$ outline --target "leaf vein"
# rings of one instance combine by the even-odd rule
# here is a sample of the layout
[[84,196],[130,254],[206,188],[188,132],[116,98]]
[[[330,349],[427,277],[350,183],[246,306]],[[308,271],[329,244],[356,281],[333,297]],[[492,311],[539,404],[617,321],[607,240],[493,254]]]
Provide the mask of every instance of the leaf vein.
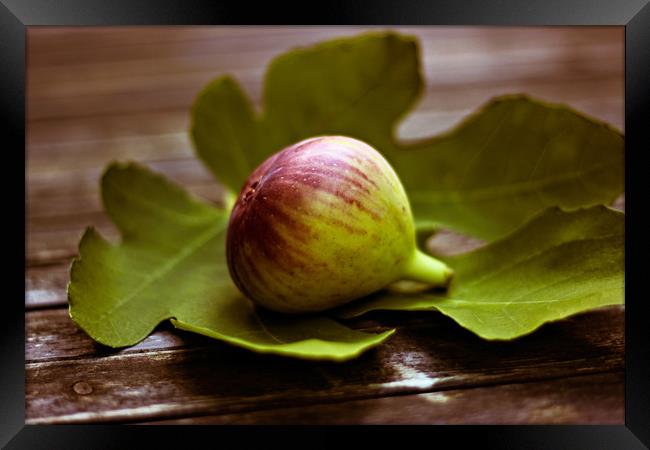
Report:
[[190,241],[189,245],[183,248],[173,257],[165,263],[161,265],[159,269],[152,272],[150,276],[145,278],[143,282],[127,295],[122,298],[117,300],[110,308],[102,312],[98,317],[98,321],[103,319],[126,303],[134,298],[157,281],[164,278],[164,276],[190,256],[196,252],[199,248],[210,240],[218,236],[224,232],[224,228],[210,228],[205,232],[201,234],[195,239]]
[[469,287],[475,286],[504,272],[516,266],[520,265],[536,258],[550,251],[578,242],[587,242],[604,240],[620,236],[620,234],[614,234],[606,235],[590,238],[575,239],[568,241],[564,241],[542,249],[523,258],[513,260],[499,269],[491,272],[483,276],[476,279],[471,282],[461,286],[459,289],[462,293]]
[[427,205],[434,203],[438,205],[458,203],[458,198],[461,197],[468,201],[479,202],[492,200],[505,194],[534,192],[541,188],[552,186],[558,184],[575,179],[580,179],[582,176],[611,166],[611,162],[603,162],[585,169],[571,172],[551,177],[524,181],[505,185],[491,186],[460,190],[453,193],[452,195],[439,191],[409,190],[409,196],[412,203],[427,203]]

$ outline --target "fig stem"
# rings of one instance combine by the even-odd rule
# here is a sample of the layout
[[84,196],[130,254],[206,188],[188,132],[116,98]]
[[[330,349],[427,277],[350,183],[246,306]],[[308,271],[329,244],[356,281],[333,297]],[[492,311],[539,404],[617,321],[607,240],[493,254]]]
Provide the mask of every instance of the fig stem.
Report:
[[406,267],[403,279],[421,282],[436,286],[447,286],[453,275],[453,270],[444,263],[426,254],[418,249],[416,249],[415,253]]

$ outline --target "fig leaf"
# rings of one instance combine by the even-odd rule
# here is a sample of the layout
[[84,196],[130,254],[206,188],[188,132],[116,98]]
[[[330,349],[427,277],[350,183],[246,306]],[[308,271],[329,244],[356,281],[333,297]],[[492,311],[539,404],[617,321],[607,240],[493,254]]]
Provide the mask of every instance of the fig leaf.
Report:
[[346,305],[336,312],[338,317],[349,318],[374,310],[438,310],[482,338],[494,340],[508,340],[530,333],[544,323],[561,319],[588,309],[624,303],[624,262],[625,214],[603,206],[596,206],[571,212],[551,208],[539,214],[509,236],[469,253],[442,259],[455,270],[455,278],[447,292],[426,292],[410,295],[382,292],[370,298]]
[[409,143],[398,142],[394,134],[399,122],[415,104],[423,89],[418,44],[415,38],[388,32],[332,40],[309,47],[292,50],[274,59],[266,72],[261,113],[256,112],[236,81],[227,76],[218,77],[200,92],[193,106],[191,132],[196,152],[221,182],[237,193],[250,172],[269,155],[303,139],[319,135],[340,134],[363,140],[384,154],[399,175],[409,195],[416,223],[434,224],[489,241],[504,236],[544,209],[554,206],[571,209],[611,203],[624,189],[624,139],[619,131],[564,106],[546,103],[521,95],[504,96],[491,100],[452,129],[438,136]]

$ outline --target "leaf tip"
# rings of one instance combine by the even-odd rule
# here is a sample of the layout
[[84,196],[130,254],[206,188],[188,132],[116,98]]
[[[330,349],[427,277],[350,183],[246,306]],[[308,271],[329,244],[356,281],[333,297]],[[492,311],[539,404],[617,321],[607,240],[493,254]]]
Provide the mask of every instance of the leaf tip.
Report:
[[250,108],[250,104],[236,79],[229,74],[223,74],[218,76],[210,81],[198,91],[190,107],[190,114],[189,135],[193,146],[198,155],[202,158],[204,152],[199,139],[200,123],[204,123],[211,120],[210,108],[221,103],[225,97],[235,97],[247,105],[246,107]]
[[212,97],[218,92],[225,88],[231,90],[241,91],[239,84],[230,74],[222,74],[208,82],[203,88],[199,90],[191,106],[191,112],[190,117],[193,124],[197,110],[201,107],[208,97]]
[[105,200],[105,196],[111,181],[127,173],[136,171],[138,172],[149,171],[149,169],[143,165],[134,161],[121,161],[113,160],[107,164],[100,178],[100,184],[102,200]]
[[91,225],[86,227],[78,245],[78,255],[74,258],[73,263],[75,259],[76,260],[81,259],[82,253],[87,246],[89,242],[93,239],[101,238],[100,234],[94,226]]
[[87,226],[77,246],[77,255],[73,258],[69,268],[70,278],[66,286],[66,292],[69,302],[71,302],[72,285],[77,281],[77,276],[80,266],[82,263],[84,253],[93,240],[102,240],[101,236],[95,228],[94,226]]
[[359,346],[353,351],[338,353],[330,353],[326,355],[320,354],[315,355],[303,354],[299,357],[303,359],[327,361],[337,363],[343,363],[357,358],[367,351],[377,347],[385,341],[398,330],[394,328],[380,333],[374,334],[367,343]]
[[372,36],[392,40],[399,43],[408,45],[418,49],[419,44],[419,40],[417,36],[410,34],[406,34],[390,29],[386,29],[388,30],[377,32],[373,32],[373,31],[366,33],[366,36]]
[[137,172],[135,173],[149,172],[149,169],[142,165],[134,161],[121,161],[113,160],[107,164],[100,178],[100,194],[103,206],[106,212],[111,216],[111,210],[109,206],[108,197],[111,191],[111,186],[120,182],[119,180],[131,173]]
[[145,166],[135,161],[123,161],[111,160],[105,168],[102,174],[102,179],[113,176],[115,174],[120,172],[124,172],[132,170],[148,170]]

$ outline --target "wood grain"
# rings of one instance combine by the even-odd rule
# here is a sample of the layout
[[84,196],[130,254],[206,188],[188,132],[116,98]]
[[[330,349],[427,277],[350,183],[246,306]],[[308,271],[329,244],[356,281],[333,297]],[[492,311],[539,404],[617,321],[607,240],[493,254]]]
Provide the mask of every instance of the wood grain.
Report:
[[353,424],[368,425],[389,424],[439,425],[446,424],[503,425],[594,424],[620,424],[624,422],[624,372],[609,373],[565,378],[548,381],[510,384],[471,389],[447,390],[422,394],[392,396],[362,400],[253,411],[231,414],[203,416],[147,422],[142,424],[155,425],[344,425]]
[[[166,322],[136,346],[115,351],[94,343],[68,316],[66,292],[70,264],[84,229],[91,224],[112,241],[118,234],[102,209],[99,188],[100,175],[110,161],[134,160],[163,174],[196,195],[218,205],[224,190],[195,156],[188,134],[190,104],[206,82],[225,73],[235,77],[261,112],[265,69],[273,57],[287,50],[327,39],[386,29],[382,27],[28,27],[26,197],[26,399],[28,423],[113,422],[248,424],[410,423],[623,423],[624,307],[603,308],[547,325],[531,335],[512,342],[496,343],[481,340],[439,313],[376,312],[347,323],[371,333],[398,326],[399,331],[385,344],[354,361],[342,364],[304,362],[255,354],[201,336],[176,330]],[[414,35],[420,40],[424,92],[409,115],[400,123],[395,134],[404,141],[444,132],[495,95],[523,92],[547,101],[561,102],[623,130],[623,92],[624,31],[622,27],[503,27],[398,27],[393,30]],[[481,243],[444,231],[428,242],[429,248],[448,254],[475,247]]]
[[[356,360],[342,364],[301,361],[256,354],[206,338],[192,336],[193,342],[185,346],[167,335],[158,334],[151,337],[139,348],[99,354],[89,339],[63,325],[59,335],[52,337],[34,332],[28,351],[32,359],[27,364],[27,423],[50,423],[96,421],[129,421],[188,414],[217,414],[260,408],[303,405],[335,400],[344,400],[546,379],[582,374],[621,371],[624,363],[622,315],[620,309],[612,308],[584,314],[561,322],[546,325],[536,333],[512,342],[495,343],[482,340],[440,314],[431,313],[429,321],[411,324],[405,321],[410,314],[384,314],[381,323],[367,323],[360,328],[378,331],[399,323],[401,328],[389,341]],[[40,350],[38,345],[45,340],[59,343],[57,350]],[[81,383],[93,391],[80,395],[74,388]],[[30,329],[37,330],[42,327],[28,315],[27,324]]]

